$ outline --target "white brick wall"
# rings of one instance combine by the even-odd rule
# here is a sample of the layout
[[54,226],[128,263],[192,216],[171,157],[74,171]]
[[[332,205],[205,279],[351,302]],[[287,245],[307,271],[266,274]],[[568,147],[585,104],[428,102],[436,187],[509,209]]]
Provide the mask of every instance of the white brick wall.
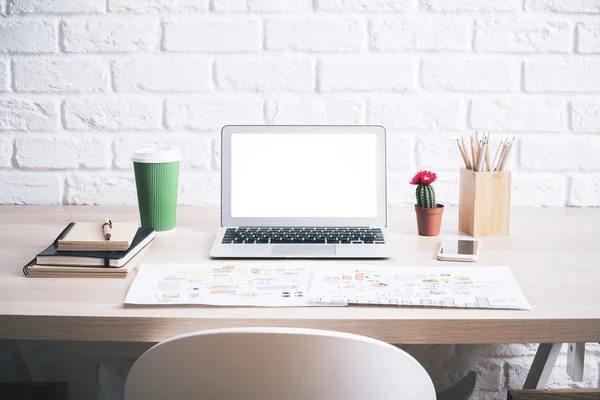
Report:
[[212,89],[212,82],[210,78],[209,63],[205,58],[193,56],[156,56],[138,56],[122,60],[118,60],[113,63],[114,91],[119,92],[202,92]]
[[386,55],[338,55],[323,58],[320,62],[319,69],[319,86],[321,91],[325,92],[356,91],[400,91],[413,90],[416,85],[416,61],[402,57]]
[[[108,11],[116,13],[122,12],[133,13],[159,13],[163,12],[168,13],[174,13],[179,12],[183,13],[201,11],[207,11],[209,8],[209,0],[110,0],[108,3]],[[100,0],[104,5],[105,1]]]
[[12,53],[16,54],[21,53],[51,53],[56,51],[57,29],[50,21],[26,20],[5,20],[0,22],[0,53]]
[[1,59],[0,57],[0,92],[6,91],[9,90],[10,86],[9,70],[10,68],[9,63],[7,59]]
[[460,50],[464,51],[470,49],[470,34],[472,21],[466,18],[431,16],[412,18],[404,18],[400,19],[396,17],[374,18],[372,22],[372,34],[371,41],[373,49],[379,51],[435,50]]
[[576,43],[578,53],[600,53],[600,22],[588,22],[578,24],[577,31],[577,41]]
[[164,25],[164,47],[166,51],[181,52],[240,52],[261,51],[263,46],[262,20],[255,17],[231,17],[205,18],[169,19]]
[[73,58],[13,58],[13,86],[16,91],[21,92],[45,93],[50,92],[68,92],[75,93],[98,92],[107,91],[109,76],[108,66],[104,60],[93,60]]
[[64,120],[64,128],[68,130],[88,130],[109,131],[132,130],[149,130],[160,129],[162,124],[161,113],[163,102],[159,99],[144,97],[113,97],[99,97],[80,99],[65,100],[62,109]]
[[344,18],[338,19],[325,16],[323,17],[299,18],[295,16],[285,16],[287,17],[267,18],[266,23],[266,50],[281,50],[327,52],[355,52],[365,50],[368,42],[367,27],[367,22],[357,18]]
[[573,29],[568,22],[556,21],[547,21],[538,17],[525,16],[520,18],[508,17],[497,19],[490,19],[484,18],[475,22],[474,50],[485,52],[502,52],[511,53],[516,52],[539,53],[566,53],[571,49],[573,41]]
[[[440,177],[437,187],[440,202],[456,205],[459,157],[454,138],[479,130],[491,132],[493,142],[516,135],[518,142],[509,164],[514,173],[513,202],[514,206],[600,206],[600,0],[28,0],[0,0],[0,155],[0,203],[69,204],[135,204],[136,197],[130,158],[135,148],[154,143],[175,143],[184,149],[180,204],[215,204],[219,203],[220,129],[223,124],[383,124],[388,130],[389,203],[408,206],[414,202],[413,188],[407,182],[417,168],[434,168]],[[473,367],[481,373],[476,399],[501,398],[507,387],[522,385],[524,368],[531,359],[531,351],[521,346],[472,346],[466,362],[453,365],[453,346],[426,347],[422,359],[439,384]],[[598,349],[590,359],[586,384],[598,383]],[[571,385],[561,365],[551,379],[554,385]],[[445,362],[434,364],[437,354],[446,354]]]
[[67,20],[61,23],[63,38],[62,42],[63,50],[68,53],[93,53],[130,52],[158,50],[160,41],[159,19],[151,17],[129,17],[115,17],[108,19],[101,17]]

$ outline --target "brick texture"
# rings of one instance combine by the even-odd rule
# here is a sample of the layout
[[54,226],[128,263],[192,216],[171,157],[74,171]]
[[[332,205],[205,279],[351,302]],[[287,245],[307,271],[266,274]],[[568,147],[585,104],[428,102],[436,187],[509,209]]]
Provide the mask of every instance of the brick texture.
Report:
[[484,100],[472,100],[471,113],[471,126],[476,129],[494,130],[520,132],[529,132],[534,131],[559,132],[568,130],[567,108],[565,103],[558,100],[512,99]]
[[0,59],[0,92],[7,91],[9,90],[10,86],[9,72],[10,66],[8,60],[4,60]]
[[600,92],[600,62],[595,60],[566,59],[568,60],[538,60],[525,63],[525,86],[526,90],[534,92]]
[[392,18],[388,17],[375,19],[372,23],[372,46],[375,50],[384,51],[429,50],[467,50],[470,46],[471,27],[472,22],[464,18],[444,18],[437,16],[419,18]]
[[128,176],[113,174],[79,174],[67,177],[66,184],[66,204],[84,204],[95,205],[99,204],[116,205],[133,205],[137,204],[137,198],[134,180],[130,173]]
[[364,123],[364,117],[366,110],[366,103],[359,97],[337,96],[316,96],[312,95],[296,96],[281,96],[268,100],[267,107],[266,122],[269,124],[280,124],[284,125],[303,124],[359,124]]
[[600,137],[596,136],[579,135],[575,138],[568,138],[568,140],[563,136],[540,137],[528,138],[521,141],[521,164],[524,168],[536,170],[600,170],[600,141]]
[[378,96],[371,99],[368,107],[369,123],[378,124],[394,129],[431,131],[444,130],[463,130],[466,125],[466,104],[460,99],[449,98],[445,99],[437,98],[421,98],[386,96]]
[[10,133],[0,133],[0,168],[8,168],[12,166],[12,160],[14,144],[14,135]]
[[596,0],[579,0],[575,1],[571,0],[525,0],[525,7],[527,11],[547,11],[561,13],[600,13],[600,6]]
[[11,53],[51,53],[56,51],[57,41],[57,31],[54,25],[49,21],[5,20],[0,22],[0,53],[10,52]]
[[69,0],[7,0],[10,14],[40,13],[48,13],[52,14],[56,13],[65,14],[94,13],[102,13],[105,9],[105,0],[79,0],[75,1]]
[[577,132],[600,133],[600,101],[590,101],[576,100],[578,101],[573,101],[571,106],[573,130]]
[[594,54],[600,53],[600,23],[596,22],[587,22],[578,24],[577,29],[577,51],[580,53],[587,53]]
[[114,12],[139,13],[179,13],[203,11],[208,11],[209,7],[209,0],[109,0],[109,11]]
[[264,123],[263,116],[263,100],[257,97],[241,96],[204,97],[195,96],[186,99],[181,97],[167,100],[165,106],[165,115],[167,127],[176,130],[180,129],[189,130],[219,130],[223,125],[230,124],[259,124]]
[[214,7],[216,11],[236,11],[265,12],[291,12],[304,11],[312,9],[312,0],[214,0]]
[[7,204],[34,204],[51,205],[60,204],[62,200],[61,195],[62,190],[59,177],[51,174],[28,174],[17,171],[0,171],[0,203]]
[[87,130],[108,131],[131,130],[152,130],[161,128],[161,100],[142,98],[123,98],[119,97],[110,99],[96,99],[66,100],[64,107],[64,119],[66,128],[72,130]]
[[262,49],[262,22],[257,18],[232,18],[222,17],[218,19],[210,18],[179,20],[170,20],[164,24],[165,36],[164,48],[168,51],[189,52],[238,52],[257,51]]
[[62,25],[64,51],[72,53],[89,53],[130,52],[154,50],[158,49],[160,38],[160,25],[158,19],[145,17],[131,17],[106,20],[102,18],[79,20],[66,20]]
[[414,61],[401,57],[384,55],[360,56],[341,56],[328,57],[321,60],[319,69],[320,77],[320,89],[325,92],[334,91],[351,91],[386,90],[402,91],[414,89],[416,85],[416,72],[417,66]]
[[[137,201],[131,159],[134,150],[146,145],[175,144],[183,150],[179,203],[183,205],[218,205],[220,201],[220,129],[227,124],[382,124],[387,130],[388,204],[413,207],[415,189],[407,182],[417,169],[432,169],[439,174],[436,189],[438,200],[450,206],[458,203],[458,167],[461,163],[454,139],[479,131],[490,132],[494,143],[506,137],[517,137],[516,145],[507,164],[513,173],[512,206],[600,206],[600,0],[0,0],[0,204],[70,204],[135,205]],[[506,399],[507,388],[522,386],[537,345],[468,345],[460,346],[402,346],[426,367],[437,389],[450,386],[472,369],[478,373],[474,399]],[[600,345],[588,345],[584,383],[571,382],[562,363],[554,369],[549,386],[598,386]],[[86,374],[84,366],[90,366],[89,382],[93,382],[97,360],[90,358],[69,367],[79,379]],[[73,398],[95,398],[94,385],[73,385]],[[125,372],[132,360],[123,363]]]
[[168,144],[181,146],[182,149],[183,161],[181,166],[182,170],[193,169],[207,170],[211,168],[212,162],[213,139],[212,135],[198,134],[190,134],[170,133],[166,134],[144,133],[143,135],[137,134],[128,134],[116,140],[115,147],[117,150],[115,156],[115,166],[119,169],[133,169],[132,158],[135,151],[140,148],[145,147]]
[[105,168],[109,167],[112,161],[110,149],[111,142],[109,138],[86,138],[50,135],[46,134],[34,135],[19,135],[16,141],[16,164],[22,168],[44,168],[48,169]]
[[[267,20],[266,27],[266,45],[268,50],[282,50],[328,52],[347,52],[364,50],[367,46],[367,28],[365,22],[355,18],[334,19],[330,18],[320,18],[302,19],[288,17]],[[322,39],[327,36],[327,40]]]
[[58,125],[60,118],[58,103],[50,100],[29,98],[29,100],[17,99],[0,99],[0,131],[14,130],[17,131],[40,130],[47,131],[56,129]]
[[581,207],[590,206],[596,206],[598,197],[600,197],[600,174],[596,174],[592,176],[577,176],[572,178],[571,185],[571,192],[568,201],[568,205]]
[[416,9],[416,0],[317,0],[316,5],[318,10],[355,11],[410,11]]
[[104,91],[108,88],[109,80],[109,69],[105,60],[89,60],[57,58],[43,59],[23,58],[25,59],[15,59],[13,63],[14,86],[16,91],[23,92],[36,92],[40,93],[51,92],[72,92],[79,93]]
[[[171,143],[184,148],[183,170],[203,172],[201,179],[190,179],[187,201],[193,202],[193,193],[220,168],[220,128],[228,124],[382,124],[389,132],[390,203],[401,204],[413,201],[404,189],[394,189],[412,169],[429,168],[443,171],[439,191],[452,204],[456,202],[456,150],[452,139],[478,130],[491,131],[494,138],[518,136],[518,142],[508,165],[527,176],[541,179],[537,185],[518,184],[521,174],[515,174],[514,200],[518,205],[551,206],[568,205],[580,171],[597,171],[595,136],[600,132],[600,82],[599,77],[600,29],[594,15],[600,13],[598,1],[536,0],[134,0],[2,0],[0,8],[0,96],[0,168],[26,176],[48,169],[60,174],[58,202],[111,203],[112,188],[126,186],[126,180],[107,181],[111,171],[129,172],[131,152],[143,144]],[[90,169],[105,183],[92,199],[76,192],[92,182],[76,171]],[[600,205],[600,199],[588,198],[583,204]],[[218,201],[218,196],[209,195],[203,201]],[[560,149],[545,148],[555,145],[560,136]]]
[[520,90],[520,77],[521,63],[515,60],[496,59],[492,60],[456,59],[442,58],[443,59],[425,60],[422,65],[421,72],[421,83],[424,88],[433,90],[456,91],[470,91],[515,92]]
[[567,53],[571,47],[573,40],[573,34],[572,29],[568,23],[530,19],[522,19],[505,18],[476,22],[474,44],[475,50],[479,51],[500,52]]
[[216,81],[219,89],[225,91],[254,91],[258,92],[279,91],[313,91],[315,87],[315,69],[312,61],[308,58],[302,57],[292,58],[281,56],[273,56],[269,55],[258,57],[228,57],[216,61]]
[[429,11],[442,11],[446,12],[461,11],[486,11],[490,12],[501,11],[519,11],[521,8],[521,0],[506,0],[502,1],[490,0],[464,0],[460,1],[452,0],[424,0],[422,3],[425,9]]
[[522,172],[524,173],[515,174],[512,180],[511,205],[516,206],[541,206],[545,207],[554,206],[560,206],[564,204],[566,185],[566,178],[557,174],[536,173]]
[[121,61],[121,60],[113,62],[114,84],[114,90],[120,92],[175,92],[206,91],[212,87],[212,81],[210,77],[210,71],[209,62],[203,58],[174,56],[160,57],[153,56],[149,57],[137,57]]

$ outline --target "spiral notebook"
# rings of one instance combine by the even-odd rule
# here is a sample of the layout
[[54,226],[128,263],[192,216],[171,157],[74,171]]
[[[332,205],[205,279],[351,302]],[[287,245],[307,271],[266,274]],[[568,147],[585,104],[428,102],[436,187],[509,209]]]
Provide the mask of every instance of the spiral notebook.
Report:
[[83,267],[63,265],[64,266],[57,265],[51,266],[37,265],[34,260],[23,268],[23,273],[28,277],[53,278],[126,278],[140,263],[151,246],[151,241],[146,244],[129,260],[122,267],[116,268],[94,267]]
[[58,241],[62,234],[49,246],[39,254],[23,268],[23,273],[27,276],[47,276],[84,275],[88,277],[100,276],[105,277],[112,275],[116,277],[126,276],[129,272],[139,261],[155,237],[155,228],[139,228],[130,247],[125,251],[57,251]]

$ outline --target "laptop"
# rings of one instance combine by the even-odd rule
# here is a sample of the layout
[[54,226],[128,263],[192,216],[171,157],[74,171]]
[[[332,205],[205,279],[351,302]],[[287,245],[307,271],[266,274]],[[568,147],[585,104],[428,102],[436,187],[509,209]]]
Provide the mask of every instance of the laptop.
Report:
[[386,183],[386,133],[382,126],[270,126],[225,126],[222,130],[221,169],[221,224],[210,252],[211,257],[218,258],[388,258],[391,253],[385,230],[387,214]]

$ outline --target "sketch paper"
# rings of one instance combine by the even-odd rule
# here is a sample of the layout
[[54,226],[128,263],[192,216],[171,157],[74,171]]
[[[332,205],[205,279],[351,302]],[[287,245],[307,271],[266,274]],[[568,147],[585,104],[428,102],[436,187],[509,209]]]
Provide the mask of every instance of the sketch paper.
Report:
[[210,263],[159,265],[145,264],[141,265],[125,299],[126,304],[166,305],[185,304],[231,306],[255,306],[276,307],[320,305],[307,303],[306,295],[314,266],[314,262],[306,263],[283,262],[276,263],[237,262],[216,262]]
[[361,264],[338,263],[321,265],[317,262],[309,290],[309,300],[320,303],[377,304],[410,306],[511,309],[532,309],[512,275],[509,267],[423,267],[377,266]]

